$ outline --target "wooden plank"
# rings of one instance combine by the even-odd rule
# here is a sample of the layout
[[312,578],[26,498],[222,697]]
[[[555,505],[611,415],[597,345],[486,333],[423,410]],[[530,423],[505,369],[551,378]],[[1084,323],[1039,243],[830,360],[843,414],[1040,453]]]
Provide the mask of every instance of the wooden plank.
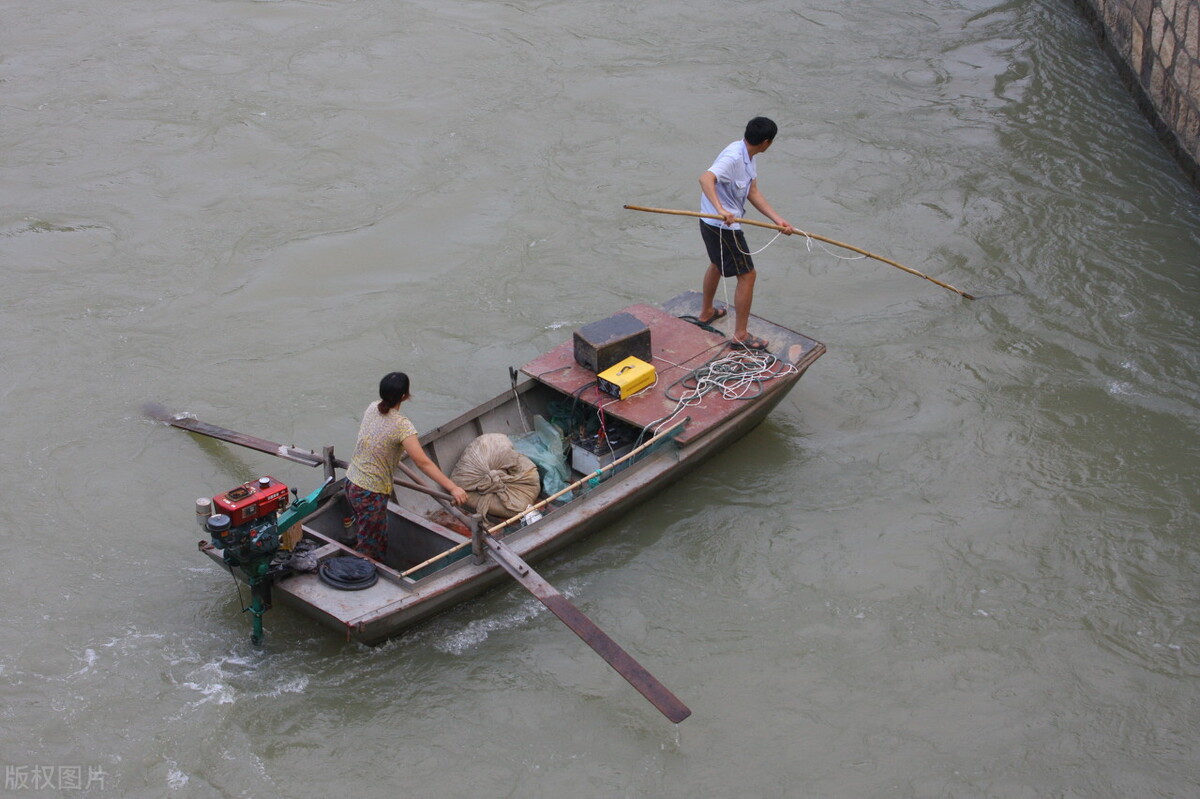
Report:
[[[447,501],[438,499],[439,503],[447,510],[463,519],[473,531],[471,544],[482,563],[484,554],[489,556],[549,609],[671,721],[678,723],[690,716],[691,711],[660,682],[559,592],[532,569],[517,553],[482,528],[482,521],[468,517]],[[400,468],[414,480],[422,480],[418,473],[401,463]]]
[[672,722],[678,723],[691,716],[691,710],[610,637],[559,592],[542,578],[518,555],[501,541],[490,536],[484,536],[490,555],[506,571],[550,610]]
[[159,403],[146,403],[142,409],[147,416],[184,430],[235,444],[309,466],[321,466],[324,462],[323,457],[313,451],[292,447],[230,430],[177,413],[173,413]]

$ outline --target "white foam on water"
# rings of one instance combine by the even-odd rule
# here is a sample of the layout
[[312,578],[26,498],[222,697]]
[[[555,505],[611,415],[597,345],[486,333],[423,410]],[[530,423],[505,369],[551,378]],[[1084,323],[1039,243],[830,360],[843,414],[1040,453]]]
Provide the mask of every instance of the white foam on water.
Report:
[[529,601],[507,612],[486,618],[471,621],[463,628],[433,642],[434,647],[440,651],[456,655],[465,654],[484,642],[493,632],[515,628],[541,614],[542,607],[538,602]]
[[310,681],[308,677],[301,675],[293,678],[273,688],[258,695],[259,696],[277,697],[286,694],[293,694],[304,693],[308,686]]
[[167,786],[169,790],[179,790],[185,787],[189,781],[189,776],[177,768],[177,764],[173,761],[168,761]]

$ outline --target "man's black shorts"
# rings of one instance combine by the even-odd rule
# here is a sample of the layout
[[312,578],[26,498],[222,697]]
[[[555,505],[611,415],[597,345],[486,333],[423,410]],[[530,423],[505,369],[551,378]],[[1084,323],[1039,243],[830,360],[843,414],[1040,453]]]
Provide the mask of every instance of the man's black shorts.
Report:
[[700,226],[711,264],[716,264],[723,276],[729,277],[750,272],[755,268],[742,230],[729,230],[700,220]]

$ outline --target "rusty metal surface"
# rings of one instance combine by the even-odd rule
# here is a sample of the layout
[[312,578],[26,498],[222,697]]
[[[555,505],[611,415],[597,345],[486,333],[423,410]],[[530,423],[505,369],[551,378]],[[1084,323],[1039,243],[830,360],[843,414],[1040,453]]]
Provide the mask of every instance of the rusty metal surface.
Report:
[[[728,340],[723,333],[715,333],[678,317],[699,314],[700,294],[688,291],[664,304],[665,310],[645,304],[637,304],[622,310],[638,318],[650,328],[653,363],[657,373],[657,383],[650,389],[624,400],[617,400],[599,391],[594,385],[597,375],[575,362],[573,342],[568,340],[522,367],[524,374],[634,426],[645,427],[670,415],[678,404],[668,393],[677,398],[684,390],[675,383],[712,359],[729,353]],[[813,340],[757,317],[752,317],[751,332],[770,340],[772,354],[801,368],[824,352],[824,346]],[[685,412],[693,418],[677,440],[686,445],[745,409],[748,400],[726,399],[714,391]],[[732,322],[727,315],[714,327],[731,329]],[[764,392],[775,390],[771,383],[766,383]]]

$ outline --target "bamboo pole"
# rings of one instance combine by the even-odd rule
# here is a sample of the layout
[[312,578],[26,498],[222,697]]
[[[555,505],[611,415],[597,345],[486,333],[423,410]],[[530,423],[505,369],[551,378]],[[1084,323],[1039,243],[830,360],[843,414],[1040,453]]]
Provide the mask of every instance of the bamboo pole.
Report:
[[[846,243],[795,228],[795,232],[808,238],[819,240],[860,254],[887,264],[924,279],[958,294],[966,299],[974,300],[975,296],[895,261]],[[655,213],[713,219],[723,219],[719,215],[702,213],[686,210],[679,210],[648,207],[626,204],[624,209]],[[734,222],[776,230],[781,232],[785,229],[780,225],[743,218],[735,218]]]
[[446,550],[407,570],[401,573],[401,576],[407,577],[417,572],[431,564],[463,549],[471,545],[471,540],[467,540],[459,544],[448,550]]

